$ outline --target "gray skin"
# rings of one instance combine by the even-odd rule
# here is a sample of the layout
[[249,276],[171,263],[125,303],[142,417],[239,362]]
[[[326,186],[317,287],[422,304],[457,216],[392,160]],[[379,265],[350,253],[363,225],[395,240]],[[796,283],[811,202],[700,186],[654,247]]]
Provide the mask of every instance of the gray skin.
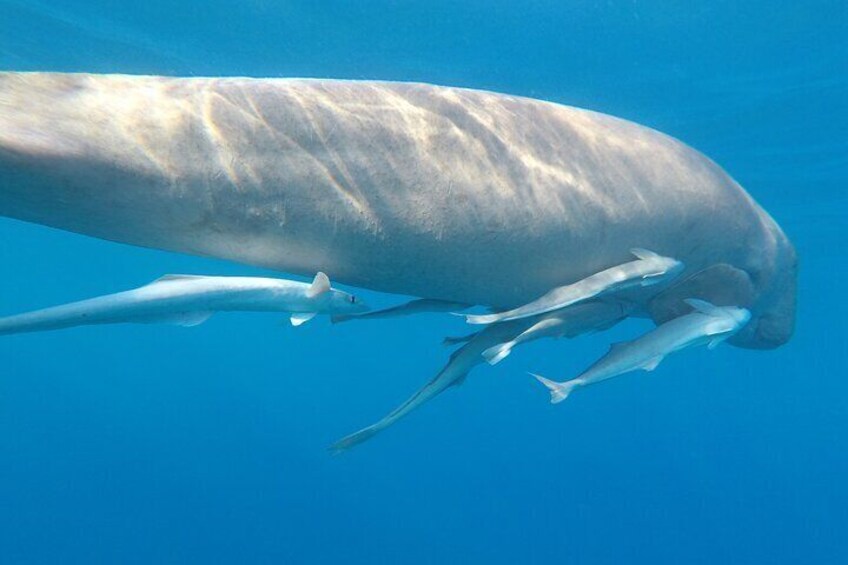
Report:
[[566,382],[555,382],[538,375],[532,375],[550,390],[552,403],[558,403],[566,399],[574,389],[603,381],[639,369],[653,371],[667,354],[686,348],[706,344],[711,349],[740,331],[750,320],[750,312],[744,308],[732,307],[718,307],[701,300],[691,299],[686,301],[695,311],[665,323],[634,340],[612,345],[609,352],[577,377]]
[[341,282],[386,292],[508,309],[524,304],[546,292],[629,260],[628,249],[640,246],[686,263],[686,271],[671,288],[635,288],[627,297],[659,322],[686,311],[683,297],[700,296],[715,303],[745,306],[754,318],[732,341],[740,347],[773,348],[789,340],[794,324],[796,264],[794,249],[775,222],[716,164],[673,138],[630,122],[594,112],[508,95],[419,84],[322,80],[172,78],[83,74],[1,73],[0,78],[0,214],[119,242],[238,261],[304,275],[323,270]]
[[555,311],[589,299],[623,291],[635,287],[644,287],[667,282],[674,279],[685,268],[682,263],[674,259],[660,256],[647,250],[634,249],[630,251],[639,259],[606,269],[574,283],[555,288],[532,302],[508,311],[484,315],[467,315],[466,320],[472,324],[487,324],[523,318]]
[[317,314],[350,313],[362,312],[368,308],[352,295],[332,288],[325,275],[319,274],[312,284],[264,277],[218,277],[187,275],[168,275],[140,288],[12,316],[0,318],[0,335],[53,330],[92,324],[136,323],[168,323],[186,326],[198,325],[219,311],[255,311],[292,313],[292,325],[299,325]]

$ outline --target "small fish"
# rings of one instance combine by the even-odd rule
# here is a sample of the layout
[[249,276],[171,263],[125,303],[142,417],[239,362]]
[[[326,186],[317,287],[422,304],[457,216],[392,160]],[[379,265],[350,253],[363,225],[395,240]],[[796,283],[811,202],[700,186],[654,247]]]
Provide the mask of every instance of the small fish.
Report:
[[633,306],[620,302],[588,302],[583,303],[542,315],[535,324],[511,340],[496,345],[484,351],[482,355],[490,365],[495,365],[509,355],[515,346],[546,337],[557,338],[565,337],[572,338],[584,333],[608,329],[627,317]]
[[298,327],[318,314],[351,313],[364,311],[368,308],[353,295],[332,288],[328,277],[323,273],[318,273],[311,284],[275,278],[179,275],[166,275],[140,288],[22,314],[0,318],[0,335],[52,330],[92,324],[131,323],[167,323],[185,326],[194,326],[202,323],[219,311],[258,311],[291,313],[291,324]]
[[751,314],[747,309],[733,306],[719,307],[699,299],[686,299],[694,311],[665,323],[635,340],[612,345],[608,353],[576,378],[563,382],[556,382],[530,373],[550,390],[552,403],[560,403],[576,388],[595,383],[639,369],[651,371],[670,353],[689,347],[705,344],[711,349],[738,332],[749,321]]
[[[533,317],[493,324],[474,334],[457,338],[449,338],[448,344],[464,343],[451,356],[444,368],[428,383],[404,403],[377,423],[344,438],[329,448],[335,452],[343,451],[369,439],[379,432],[393,424],[416,408],[439,394],[448,388],[462,383],[473,368],[484,362],[483,353],[497,344],[509,342],[540,322],[539,318]],[[627,305],[612,305],[598,302],[586,304],[586,308],[565,324],[568,328],[562,335],[575,335],[596,329],[602,325],[611,325],[626,316]],[[550,336],[540,332],[533,339]],[[582,320],[586,325],[582,329],[578,326]]]
[[416,299],[398,305],[361,314],[343,314],[333,315],[331,319],[333,323],[339,323],[352,320],[375,319],[399,317],[422,313],[430,313],[453,312],[469,308],[471,305],[464,303],[432,299]]
[[485,362],[480,353],[493,345],[512,338],[520,333],[533,323],[533,320],[517,320],[490,326],[469,337],[464,344],[451,355],[449,361],[435,377],[406,401],[378,422],[340,440],[330,447],[331,451],[338,453],[364,442],[402,418],[418,407],[450,387],[461,384],[474,367]]
[[605,270],[587,277],[575,283],[555,288],[532,302],[511,310],[494,314],[478,315],[466,315],[466,321],[471,324],[487,324],[529,317],[561,309],[589,299],[639,286],[650,286],[673,279],[683,271],[685,265],[676,259],[665,257],[644,249],[635,248],[630,251],[638,259]]

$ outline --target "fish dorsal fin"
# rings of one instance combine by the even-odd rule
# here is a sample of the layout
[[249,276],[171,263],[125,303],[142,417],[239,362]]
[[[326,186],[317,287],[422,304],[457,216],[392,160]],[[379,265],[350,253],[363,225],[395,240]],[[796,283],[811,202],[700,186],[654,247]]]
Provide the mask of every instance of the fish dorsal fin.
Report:
[[297,327],[307,322],[316,316],[318,314],[315,312],[306,312],[302,313],[293,313],[290,318],[290,321],[293,326]]
[[207,278],[207,277],[200,275],[174,274],[167,274],[154,280],[153,283],[165,282],[169,281],[188,280],[194,280]]
[[640,367],[646,371],[652,371],[660,364],[663,359],[663,356],[657,356],[650,359]]
[[331,284],[327,275],[322,272],[318,272],[315,277],[312,283],[307,290],[306,293],[307,298],[315,298],[331,290]]
[[710,316],[720,316],[722,313],[720,308],[704,300],[692,298],[688,298],[683,301],[697,311]]
[[645,260],[659,257],[658,253],[642,248],[632,248],[630,251],[633,255],[639,259]]

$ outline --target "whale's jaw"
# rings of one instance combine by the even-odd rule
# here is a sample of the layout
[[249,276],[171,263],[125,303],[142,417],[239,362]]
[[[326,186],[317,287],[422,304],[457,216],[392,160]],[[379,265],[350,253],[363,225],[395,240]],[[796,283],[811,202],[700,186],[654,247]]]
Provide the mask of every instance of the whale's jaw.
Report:
[[747,326],[729,341],[732,345],[753,349],[773,349],[785,344],[790,340],[794,332],[796,316],[798,260],[795,248],[775,223],[774,227],[777,231],[776,243],[779,247],[775,254],[776,258],[770,270],[769,278],[753,316]]

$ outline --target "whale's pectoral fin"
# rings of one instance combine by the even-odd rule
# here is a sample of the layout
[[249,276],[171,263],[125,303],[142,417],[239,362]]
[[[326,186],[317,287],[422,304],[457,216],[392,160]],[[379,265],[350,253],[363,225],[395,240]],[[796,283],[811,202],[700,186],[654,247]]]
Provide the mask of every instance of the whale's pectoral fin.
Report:
[[322,272],[318,272],[309,288],[307,289],[306,294],[307,298],[315,298],[331,290],[331,284],[327,275]]
[[315,317],[318,314],[314,312],[306,312],[304,313],[293,313],[290,318],[291,325],[297,327],[309,321]]
[[159,323],[176,325],[184,327],[193,327],[202,324],[215,314],[211,311],[190,311],[186,312],[179,312],[162,315],[144,317],[128,320],[136,323],[153,324]]
[[651,300],[647,307],[649,313],[654,322],[658,325],[687,314],[694,308],[699,309],[691,303],[692,297],[700,297],[702,302],[709,304],[746,306],[752,303],[754,298],[754,287],[747,272],[725,263],[719,263],[704,269],[670,286]]

